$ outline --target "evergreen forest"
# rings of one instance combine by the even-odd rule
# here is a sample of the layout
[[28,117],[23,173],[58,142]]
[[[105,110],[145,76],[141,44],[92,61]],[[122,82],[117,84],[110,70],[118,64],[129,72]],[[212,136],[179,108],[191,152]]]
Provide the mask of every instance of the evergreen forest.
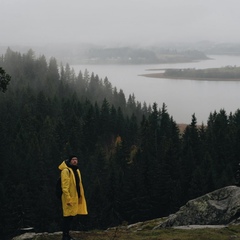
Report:
[[103,229],[125,223],[133,223],[165,216],[175,212],[189,200],[211,191],[234,183],[234,176],[240,157],[240,110],[227,115],[223,108],[220,112],[209,113],[208,124],[199,126],[194,113],[190,124],[181,133],[177,124],[167,111],[167,104],[147,106],[147,104],[136,101],[134,94],[125,97],[124,92],[113,86],[107,78],[101,79],[86,69],[77,73],[67,64],[63,66],[53,57],[48,60],[44,55],[37,57],[32,49],[23,54],[8,49],[4,55],[0,57],[0,67],[12,77],[6,92],[0,92],[0,228],[1,239],[7,239],[17,234],[20,229],[26,227],[33,227],[36,232],[51,231],[60,231],[61,221],[61,205],[55,194],[55,186],[59,174],[58,165],[72,153],[78,156],[89,213],[88,216],[79,216],[74,223],[74,229],[82,230],[95,229]]

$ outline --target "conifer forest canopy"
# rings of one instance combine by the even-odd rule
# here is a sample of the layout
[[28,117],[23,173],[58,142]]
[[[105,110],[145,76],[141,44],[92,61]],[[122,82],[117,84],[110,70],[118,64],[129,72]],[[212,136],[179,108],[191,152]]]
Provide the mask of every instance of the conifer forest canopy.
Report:
[[5,54],[0,60],[0,66],[11,78],[7,90],[0,93],[0,201],[1,205],[0,216],[0,239],[8,238],[18,233],[19,228],[34,227],[35,231],[59,231],[61,224],[61,208],[59,200],[55,196],[55,186],[59,173],[58,166],[71,152],[78,156],[88,207],[89,215],[79,217],[74,223],[74,229],[85,230],[115,226],[125,222],[132,223],[169,215],[189,200],[221,187],[234,183],[234,174],[240,158],[240,109],[228,116],[223,108],[220,112],[211,113],[206,126],[198,126],[196,116],[192,114],[192,122],[181,133],[177,124],[167,111],[167,104],[148,106],[135,100],[135,95],[126,98],[123,91],[115,88],[107,79],[101,79],[96,75],[87,71],[75,73],[68,64],[59,66],[55,57],[47,61],[44,55],[36,57],[31,49],[23,55],[8,48]]

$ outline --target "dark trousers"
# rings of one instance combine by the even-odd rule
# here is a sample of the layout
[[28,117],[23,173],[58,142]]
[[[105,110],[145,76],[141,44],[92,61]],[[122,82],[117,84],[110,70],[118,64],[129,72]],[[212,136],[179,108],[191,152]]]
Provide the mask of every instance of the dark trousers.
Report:
[[73,216],[66,216],[68,217],[63,217],[63,222],[62,227],[63,235],[69,235],[69,233],[73,219]]

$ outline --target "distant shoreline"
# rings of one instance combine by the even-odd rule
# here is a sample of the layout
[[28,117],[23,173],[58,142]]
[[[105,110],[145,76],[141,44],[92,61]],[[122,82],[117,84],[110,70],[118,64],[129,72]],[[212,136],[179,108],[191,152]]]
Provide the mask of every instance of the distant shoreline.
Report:
[[240,79],[233,79],[235,78],[229,79],[213,78],[195,78],[179,77],[169,77],[164,75],[164,73],[150,73],[146,74],[141,74],[137,76],[140,76],[152,78],[160,78],[180,80],[189,80],[206,81],[240,81]]

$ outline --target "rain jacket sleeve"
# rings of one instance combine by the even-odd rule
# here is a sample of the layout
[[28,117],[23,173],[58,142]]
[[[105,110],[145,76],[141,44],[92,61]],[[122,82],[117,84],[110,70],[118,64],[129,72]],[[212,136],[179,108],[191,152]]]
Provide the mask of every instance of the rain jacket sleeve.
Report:
[[67,204],[71,204],[70,187],[70,170],[66,169],[63,169],[61,172],[61,182],[63,195],[65,196],[65,200]]

